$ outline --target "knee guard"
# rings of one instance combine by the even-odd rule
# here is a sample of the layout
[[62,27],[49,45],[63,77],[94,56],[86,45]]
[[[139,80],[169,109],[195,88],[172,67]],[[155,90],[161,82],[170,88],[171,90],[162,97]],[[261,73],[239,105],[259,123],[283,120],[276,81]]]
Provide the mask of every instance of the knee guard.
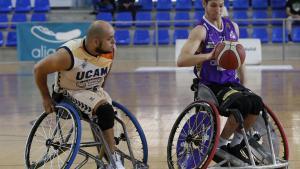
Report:
[[115,114],[115,112],[111,104],[106,103],[108,104],[101,105],[97,108],[96,112],[97,118],[97,124],[100,126],[101,130],[106,130],[112,128],[113,128],[114,124]]

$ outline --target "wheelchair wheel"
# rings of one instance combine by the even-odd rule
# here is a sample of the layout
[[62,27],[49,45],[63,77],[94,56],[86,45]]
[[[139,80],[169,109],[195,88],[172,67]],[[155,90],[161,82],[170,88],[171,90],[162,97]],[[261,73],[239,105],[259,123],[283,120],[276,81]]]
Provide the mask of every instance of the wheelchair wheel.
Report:
[[[142,129],[139,123],[132,113],[125,107],[119,103],[113,101],[113,105],[117,112],[117,117],[122,120],[126,127],[126,129],[134,156],[137,161],[144,164],[147,164],[148,156],[148,148],[146,138]],[[115,137],[117,144],[117,148],[128,157],[130,157],[130,153],[128,149],[126,139],[124,133],[124,131],[120,123],[115,123],[114,131]],[[125,162],[125,166],[132,166],[130,161],[127,160],[123,162]]]
[[[270,127],[271,133],[271,138],[273,145],[274,150],[276,159],[279,160],[288,160],[289,158],[289,152],[287,139],[285,133],[281,124],[275,114],[265,105],[265,110],[267,113],[269,117],[269,121],[268,122]],[[271,151],[270,146],[268,140],[267,130],[263,119],[262,116],[259,116],[256,122],[253,126],[254,136],[255,136],[258,143],[260,143],[264,150],[266,154],[271,154]]]
[[35,122],[28,137],[25,149],[25,163],[27,168],[30,169],[42,168],[69,169],[73,162],[79,149],[81,136],[81,126],[80,119],[76,111],[73,107],[66,103],[61,103],[56,106],[56,112],[48,114],[44,112]]
[[168,165],[170,169],[179,168],[189,169],[194,168],[207,168],[215,153],[218,143],[220,132],[220,124],[219,115],[217,109],[214,105],[209,103],[205,101],[196,101],[191,104],[185,108],[185,109],[179,116],[175,122],[171,131],[168,142],[167,149],[167,157]]

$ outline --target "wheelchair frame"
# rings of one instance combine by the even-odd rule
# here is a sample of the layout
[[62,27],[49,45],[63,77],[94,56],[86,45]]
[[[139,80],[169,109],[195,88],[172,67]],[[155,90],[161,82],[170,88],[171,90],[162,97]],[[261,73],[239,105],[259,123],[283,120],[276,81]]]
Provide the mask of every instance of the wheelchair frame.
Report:
[[[44,112],[40,116],[35,122],[28,137],[25,149],[25,162],[26,168],[39,168],[48,163],[52,166],[52,160],[57,159],[57,164],[62,160],[63,164],[58,164],[58,169],[59,168],[69,169],[70,167],[78,169],[82,167],[87,163],[89,158],[94,160],[96,162],[97,168],[106,168],[108,162],[110,162],[115,169],[115,164],[108,145],[104,139],[102,131],[96,123],[85,114],[78,110],[69,100],[63,100],[56,105],[56,112],[48,114]],[[121,156],[123,163],[124,159],[129,160],[132,164],[132,168],[137,169],[147,169],[148,167],[147,163],[148,157],[148,149],[146,139],[143,131],[137,120],[128,109],[119,103],[113,101],[113,106],[123,112],[123,115],[129,118],[130,122],[132,122],[136,132],[138,133],[142,148],[142,154],[140,159],[136,159],[132,147],[126,127],[123,121],[116,115],[115,118],[116,122],[120,124],[123,130],[119,137],[115,137],[117,145],[122,141],[126,142],[128,150],[128,154],[119,149],[116,150]],[[36,162],[31,159],[35,155],[30,154],[35,151],[32,147],[32,144],[35,138],[37,143],[42,141],[38,140],[48,135],[52,138],[45,138],[44,144],[46,145],[46,150],[42,157],[38,156],[39,160]],[[81,120],[88,122],[91,128],[95,142],[81,142]],[[76,167],[72,166],[77,154],[83,155],[84,159]],[[96,147],[99,154],[99,156],[89,153],[81,148]],[[55,127],[52,131],[51,125],[52,119],[49,123],[48,119],[44,119],[54,114],[55,116]],[[68,151],[71,151],[64,161],[59,156],[64,153]],[[62,128],[71,125],[67,133],[62,130]],[[107,157],[108,161],[106,163],[102,160]],[[42,126],[43,122],[48,123],[49,125]],[[68,121],[64,125],[63,120]],[[39,133],[39,127],[43,129]],[[73,143],[68,143],[70,139]],[[47,154],[53,152],[50,156]],[[49,128],[48,132],[44,131]],[[72,120],[72,124],[70,123],[70,119]],[[56,134],[59,135],[57,139]]]
[[[264,109],[260,114],[259,118],[251,130],[246,132],[243,125],[243,118],[241,114],[238,110],[233,110],[227,109],[226,111],[232,112],[239,123],[244,137],[245,146],[244,146],[250,161],[250,164],[245,162],[231,154],[222,150],[216,151],[218,143],[220,131],[220,127],[219,112],[217,108],[218,104],[217,100],[211,90],[197,79],[194,79],[191,88],[194,93],[194,101],[184,109],[175,122],[173,126],[169,137],[167,149],[167,158],[169,169],[178,168],[225,169],[225,168],[238,169],[254,169],[277,168],[287,168],[289,155],[288,144],[283,128],[278,119],[268,106],[264,105]],[[210,163],[215,154],[221,155],[219,151],[223,151],[223,159],[222,161],[211,166]],[[206,126],[202,128],[213,128],[214,131],[208,130],[205,131],[193,126]],[[278,141],[277,133],[274,128],[276,126],[281,140]],[[256,136],[262,136],[254,141],[253,140]],[[263,125],[266,127],[261,129],[259,125]],[[259,144],[258,141],[266,141],[260,144]],[[263,134],[257,133],[259,129]],[[281,147],[284,152],[279,152]],[[280,158],[278,153],[282,153]],[[200,90],[205,90],[200,93],[199,97]],[[210,123],[206,122],[208,121],[213,121]],[[197,153],[202,155],[197,156]],[[181,121],[186,120],[185,123]]]

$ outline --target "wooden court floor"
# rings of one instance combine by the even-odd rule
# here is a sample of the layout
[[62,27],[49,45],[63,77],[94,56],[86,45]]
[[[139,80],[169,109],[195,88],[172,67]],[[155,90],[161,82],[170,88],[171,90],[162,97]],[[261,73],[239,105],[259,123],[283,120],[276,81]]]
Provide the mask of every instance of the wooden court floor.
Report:
[[[123,104],[136,115],[146,135],[149,148],[149,166],[153,169],[167,169],[166,154],[166,147],[169,133],[173,124],[180,113],[193,99],[193,93],[189,90],[192,80],[192,75],[191,71],[164,71],[160,72],[144,71],[136,71],[124,72],[113,72],[107,82],[106,89],[113,99]],[[32,65],[21,68],[15,69],[8,71],[0,70],[0,169],[20,169],[24,168],[24,148],[27,135],[31,127],[30,121],[36,118],[42,111],[41,99],[38,90],[36,89],[31,71]],[[246,85],[260,95],[277,115],[283,124],[290,146],[290,168],[299,168],[300,164],[300,88],[300,71],[296,69],[288,70],[266,70],[250,69],[247,75],[248,80]]]

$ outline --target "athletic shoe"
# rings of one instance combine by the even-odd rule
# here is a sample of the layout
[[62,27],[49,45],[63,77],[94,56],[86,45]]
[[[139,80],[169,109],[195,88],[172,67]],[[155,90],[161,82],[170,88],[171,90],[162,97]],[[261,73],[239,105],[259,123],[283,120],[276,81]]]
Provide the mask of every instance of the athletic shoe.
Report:
[[213,162],[214,160],[217,164],[218,163],[224,160],[225,158],[225,154],[228,153],[229,153],[229,145],[228,147],[229,143],[228,145],[224,145],[218,148],[213,158]]
[[232,147],[229,144],[228,148],[229,146],[229,150],[230,154],[231,154],[238,158],[244,162],[250,164],[251,164],[250,160],[248,156],[248,151],[245,145],[245,143],[243,140],[242,143],[236,145]]

